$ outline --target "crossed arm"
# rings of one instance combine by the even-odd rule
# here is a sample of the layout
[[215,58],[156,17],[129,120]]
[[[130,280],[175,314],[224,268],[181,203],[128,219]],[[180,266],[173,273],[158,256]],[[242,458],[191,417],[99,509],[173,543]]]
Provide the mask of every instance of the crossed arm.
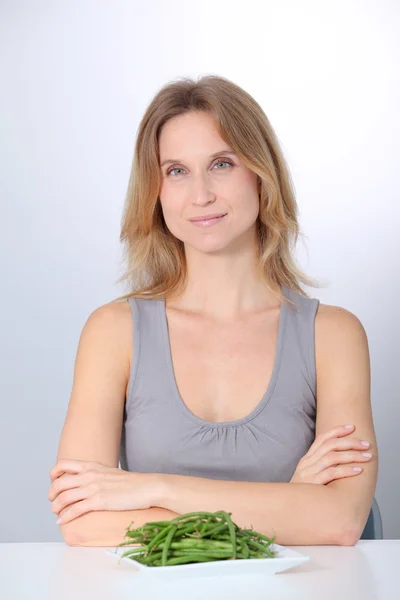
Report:
[[[358,541],[367,520],[375,490],[378,466],[378,456],[370,400],[370,371],[368,341],[362,324],[351,312],[336,307],[320,305],[315,322],[315,338],[317,373],[317,407],[316,436],[338,425],[354,423],[358,437],[369,441],[373,459],[363,466],[363,473],[354,477],[336,480],[326,485],[294,483],[275,483],[224,481],[176,475],[150,475],[154,481],[154,507],[145,509],[114,511],[91,511],[61,526],[65,541],[71,545],[112,546],[121,542],[128,524],[135,520],[135,528],[148,521],[171,519],[178,514],[199,510],[214,511],[223,509],[232,513],[233,520],[241,527],[251,527],[268,535],[276,530],[278,543],[285,545],[311,545],[326,544],[353,545]],[[75,366],[74,383],[66,420],[60,442],[57,459],[66,458],[100,462],[111,467],[118,467],[118,461],[123,405],[129,373],[126,350],[132,333],[126,325],[125,306],[106,305],[92,313],[82,333]]]

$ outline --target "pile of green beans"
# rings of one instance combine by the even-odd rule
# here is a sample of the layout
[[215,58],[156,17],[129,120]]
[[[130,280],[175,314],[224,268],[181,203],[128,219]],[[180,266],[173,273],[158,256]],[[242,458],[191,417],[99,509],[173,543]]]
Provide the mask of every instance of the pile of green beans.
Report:
[[215,512],[197,512],[187,513],[168,521],[161,521],[149,522],[136,529],[130,529],[132,522],[127,529],[124,537],[130,538],[116,547],[138,544],[122,554],[121,558],[128,557],[148,566],[169,566],[181,564],[233,559],[271,558],[277,553],[270,548],[276,539],[276,535],[270,538],[251,529],[242,529],[231,520],[231,513],[223,511]]

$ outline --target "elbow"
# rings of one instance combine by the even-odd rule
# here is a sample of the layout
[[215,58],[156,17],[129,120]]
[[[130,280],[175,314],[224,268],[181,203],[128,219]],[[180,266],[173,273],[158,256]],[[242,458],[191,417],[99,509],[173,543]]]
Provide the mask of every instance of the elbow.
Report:
[[81,532],[78,531],[76,527],[73,526],[73,522],[61,525],[60,526],[60,530],[62,534],[64,540],[67,545],[72,546],[82,546],[86,545],[84,537]]
[[101,537],[98,534],[99,529],[92,520],[85,519],[78,521],[81,517],[61,526],[60,524],[60,529],[66,544],[70,546],[101,547],[113,547],[118,546],[123,538],[123,533],[122,535],[113,531],[106,530]]
[[293,544],[296,545],[309,545],[348,546],[354,546],[359,540],[359,535],[353,530],[341,528],[340,529],[336,528],[335,530],[327,530],[323,533],[314,531],[310,539],[305,543]]
[[329,530],[330,544],[341,546],[355,546],[359,541],[362,535],[365,524],[362,518],[362,512],[357,505],[351,503],[341,502],[334,498],[333,505],[330,505],[329,516]]
[[102,529],[100,528],[98,521],[97,513],[91,512],[82,515],[64,524],[59,525],[61,533],[66,544],[70,546],[90,546],[107,545],[99,541],[97,532]]
[[337,542],[337,545],[344,546],[355,546],[358,542],[360,538],[360,534],[359,533],[354,531],[355,530],[347,530],[340,536]]
[[362,531],[356,524],[352,523],[345,523],[341,525],[341,527],[337,528],[332,537],[333,541],[332,540],[333,545],[346,546],[355,546],[361,538]]

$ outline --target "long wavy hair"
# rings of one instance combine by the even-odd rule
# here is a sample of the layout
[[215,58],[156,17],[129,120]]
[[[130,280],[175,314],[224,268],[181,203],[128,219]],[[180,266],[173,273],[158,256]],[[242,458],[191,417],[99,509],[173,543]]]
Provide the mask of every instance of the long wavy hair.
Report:
[[270,290],[282,301],[287,301],[281,290],[282,285],[308,298],[308,294],[299,286],[321,287],[319,283],[305,275],[296,264],[293,254],[299,236],[298,209],[291,177],[276,135],[265,113],[252,96],[236,84],[222,76],[208,75],[195,80],[185,77],[174,80],[161,88],[150,103],[139,125],[121,225],[120,241],[123,245],[124,272],[116,283],[128,282],[129,292],[115,300],[125,300],[130,297],[145,298],[167,298],[181,295],[187,280],[187,266],[183,242],[175,237],[167,228],[159,199],[162,180],[159,156],[159,137],[162,127],[169,119],[193,111],[203,111],[213,116],[221,137],[238,155],[246,166],[258,175],[260,194],[259,214],[257,218],[259,257],[259,273]]

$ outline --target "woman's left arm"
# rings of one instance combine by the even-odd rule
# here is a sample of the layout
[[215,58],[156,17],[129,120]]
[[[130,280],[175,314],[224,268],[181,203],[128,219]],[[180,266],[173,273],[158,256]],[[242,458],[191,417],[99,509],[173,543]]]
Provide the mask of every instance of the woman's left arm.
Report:
[[225,481],[178,475],[160,475],[159,506],[181,513],[202,510],[214,511],[223,510],[232,512],[232,518],[241,527],[251,527],[269,535],[273,527],[277,533],[277,542],[284,545],[316,545],[320,544],[353,545],[359,540],[368,517],[376,487],[378,464],[378,452],[373,423],[370,396],[370,366],[367,336],[359,319],[349,311],[336,306],[320,305],[315,320],[315,352],[317,375],[317,402],[316,435],[324,433],[338,426],[349,424],[355,425],[354,435],[369,442],[372,459],[363,464],[363,472],[357,476],[340,479],[325,485],[305,483],[265,483],[259,482]]
[[372,455],[372,459],[362,465],[363,471],[358,476],[335,480],[325,485],[336,497],[338,510],[344,514],[356,541],[360,538],[369,514],[376,487],[378,472],[378,450],[372,415],[370,385],[370,360],[367,336],[364,327],[358,318],[349,311],[339,307],[327,305],[320,305],[315,321],[315,343],[317,378],[317,404],[316,435],[323,433],[339,424],[352,424],[356,426],[355,437],[371,442],[368,450]]

